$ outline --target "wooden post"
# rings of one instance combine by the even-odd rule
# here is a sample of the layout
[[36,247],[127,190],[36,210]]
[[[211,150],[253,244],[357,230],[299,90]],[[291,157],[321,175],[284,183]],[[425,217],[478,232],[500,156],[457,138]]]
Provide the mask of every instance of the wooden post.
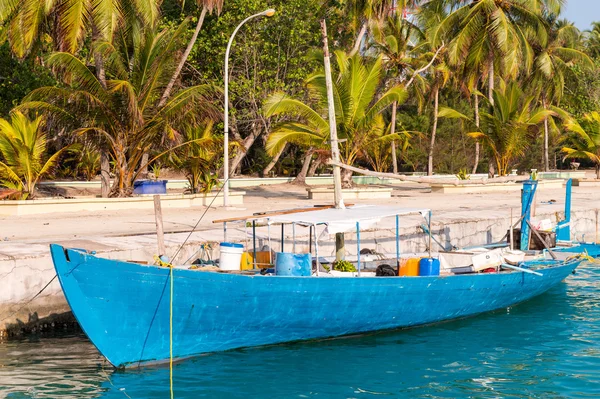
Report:
[[161,204],[160,199],[160,195],[153,195],[154,202],[154,206],[156,225],[157,238],[158,252],[159,256],[165,255],[166,251],[165,247],[164,238],[163,222]]
[[344,233],[336,233],[335,237],[336,259],[337,261],[344,260],[345,256],[345,240]]

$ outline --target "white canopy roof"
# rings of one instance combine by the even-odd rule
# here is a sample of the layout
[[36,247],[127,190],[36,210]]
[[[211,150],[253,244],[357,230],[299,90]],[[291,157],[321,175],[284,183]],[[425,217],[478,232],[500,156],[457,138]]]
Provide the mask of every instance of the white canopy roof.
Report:
[[339,209],[331,208],[309,212],[295,213],[270,217],[266,216],[270,224],[293,223],[306,226],[327,225],[328,234],[332,234],[344,232],[355,231],[357,221],[360,225],[360,228],[367,228],[377,223],[381,219],[387,217],[393,217],[397,215],[420,214],[424,217],[428,214],[429,209],[421,208],[406,208],[390,206],[360,205],[357,205],[343,209]]

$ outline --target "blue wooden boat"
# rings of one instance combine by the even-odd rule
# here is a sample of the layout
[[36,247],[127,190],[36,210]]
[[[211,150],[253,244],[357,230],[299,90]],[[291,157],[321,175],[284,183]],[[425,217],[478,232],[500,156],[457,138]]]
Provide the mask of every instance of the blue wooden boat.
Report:
[[289,277],[270,275],[210,272],[173,268],[174,297],[172,314],[170,310],[170,268],[104,259],[82,250],[65,248],[59,245],[51,245],[51,252],[57,274],[68,302],[81,327],[98,350],[116,367],[130,367],[165,361],[170,357],[170,323],[172,315],[173,357],[179,359],[217,351],[303,340],[317,339],[430,324],[509,307],[541,294],[558,284],[573,272],[582,260],[577,258],[560,261],[536,260],[520,266],[535,269],[538,275],[519,271],[425,277]]

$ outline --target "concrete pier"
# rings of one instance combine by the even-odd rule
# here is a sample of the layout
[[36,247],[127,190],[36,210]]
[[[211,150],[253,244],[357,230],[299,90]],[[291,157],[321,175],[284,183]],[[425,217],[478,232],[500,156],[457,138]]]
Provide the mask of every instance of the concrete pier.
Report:
[[[133,210],[107,211],[0,217],[0,332],[14,334],[71,323],[73,320],[57,279],[52,280],[55,275],[48,249],[50,242],[95,251],[101,256],[116,259],[151,262],[157,252],[154,231],[154,215],[150,209]],[[432,193],[428,187],[418,184],[393,186],[392,198],[388,199],[345,201],[352,203],[386,204],[407,207],[431,208],[433,212],[432,234],[444,245],[459,247],[495,242],[504,236],[510,223],[511,208],[515,222],[521,209],[519,192],[499,192],[483,194],[448,194]],[[305,187],[285,184],[248,188],[243,208],[227,209],[199,206],[186,209],[163,209],[167,254],[172,256],[189,235],[187,231],[191,230],[205,211],[206,215],[181,250],[176,260],[182,262],[193,256],[202,242],[213,242],[216,249],[223,236],[222,225],[213,224],[211,220],[246,215],[259,212],[329,203],[325,200],[307,200]],[[592,187],[573,187],[572,235],[574,239],[589,241],[597,240],[600,189]],[[395,220],[384,220],[377,226],[361,233],[362,248],[370,248],[384,254],[395,254]],[[400,218],[402,252],[424,251],[428,242],[419,226],[424,222],[420,215]],[[536,219],[548,218],[555,222],[562,214],[564,206],[564,189],[548,189],[539,192],[536,201]],[[228,240],[244,243],[251,249],[251,229],[241,224],[229,223],[228,228]],[[319,256],[335,256],[335,240],[319,231]],[[297,252],[308,250],[308,229],[296,227]],[[348,256],[356,255],[356,238],[354,234],[346,234],[345,245]],[[271,248],[280,250],[280,229],[271,229]],[[257,230],[260,246],[269,242],[266,226]],[[287,250],[291,249],[292,230],[288,228],[285,235]]]

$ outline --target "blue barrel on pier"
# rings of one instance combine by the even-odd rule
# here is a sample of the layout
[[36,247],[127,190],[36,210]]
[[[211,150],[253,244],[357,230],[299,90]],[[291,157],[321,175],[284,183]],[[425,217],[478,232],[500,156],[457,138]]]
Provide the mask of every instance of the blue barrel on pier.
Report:
[[440,272],[440,263],[439,259],[431,258],[422,258],[419,263],[419,276],[439,276]]
[[277,252],[276,255],[275,267],[277,276],[311,276],[312,268],[311,254],[308,253],[304,254],[299,254],[284,252]]
[[167,190],[166,187],[168,180],[159,180],[155,181],[151,180],[140,180],[134,181],[133,188],[133,194],[166,194]]

